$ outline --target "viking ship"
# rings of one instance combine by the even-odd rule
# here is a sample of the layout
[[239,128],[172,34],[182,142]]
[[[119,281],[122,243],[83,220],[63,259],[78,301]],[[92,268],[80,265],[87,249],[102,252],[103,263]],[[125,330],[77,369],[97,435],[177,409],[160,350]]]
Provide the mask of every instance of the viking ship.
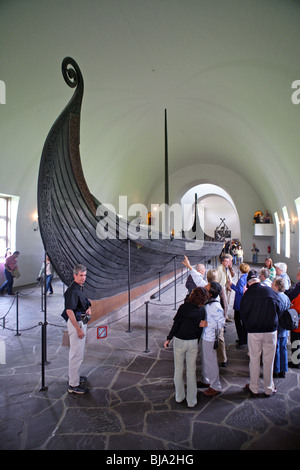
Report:
[[[73,279],[73,267],[80,263],[87,267],[87,277],[85,285],[86,294],[92,301],[115,295],[128,290],[128,271],[130,275],[130,287],[134,287],[143,285],[163,275],[172,273],[174,269],[174,259],[183,260],[183,256],[187,254],[192,263],[204,262],[218,255],[221,249],[219,243],[204,240],[195,236],[195,222],[191,235],[191,239],[171,237],[149,234],[149,227],[140,227],[132,228],[132,224],[107,209],[101,217],[97,211],[101,203],[90,192],[83,173],[80,155],[80,117],[84,88],[83,76],[77,63],[69,56],[62,61],[62,74],[68,86],[75,89],[72,97],[51,128],[45,141],[41,157],[38,180],[38,217],[40,232],[45,251],[48,255],[57,274],[64,284],[69,285]],[[107,238],[99,237],[97,230],[99,222],[105,215],[108,228]],[[109,227],[116,225],[116,236],[109,232]],[[187,252],[187,241],[193,249]]]

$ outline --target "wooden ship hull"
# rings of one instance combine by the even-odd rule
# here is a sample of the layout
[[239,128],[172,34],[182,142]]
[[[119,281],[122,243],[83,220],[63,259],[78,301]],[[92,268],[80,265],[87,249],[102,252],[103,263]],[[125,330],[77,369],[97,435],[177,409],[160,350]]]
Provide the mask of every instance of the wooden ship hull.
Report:
[[[126,292],[130,282],[130,288],[134,289],[157,280],[159,275],[164,276],[174,272],[174,258],[179,259],[179,268],[186,253],[193,264],[204,262],[218,255],[222,249],[220,243],[195,239],[195,233],[190,234],[193,239],[164,238],[160,233],[158,239],[152,239],[147,235],[148,227],[140,227],[140,234],[127,222],[107,210],[107,220],[117,221],[116,237],[100,239],[96,232],[99,219],[97,213],[98,201],[89,191],[82,170],[79,147],[80,139],[80,116],[84,87],[82,74],[76,62],[71,58],[65,58],[62,63],[62,73],[67,84],[76,90],[71,99],[53,125],[46,139],[42,153],[38,179],[38,217],[41,236],[45,251],[48,255],[59,278],[68,286],[73,280],[73,267],[80,263],[87,267],[87,277],[85,285],[86,295],[92,300],[102,299]],[[193,244],[193,249],[187,251],[187,242]]]

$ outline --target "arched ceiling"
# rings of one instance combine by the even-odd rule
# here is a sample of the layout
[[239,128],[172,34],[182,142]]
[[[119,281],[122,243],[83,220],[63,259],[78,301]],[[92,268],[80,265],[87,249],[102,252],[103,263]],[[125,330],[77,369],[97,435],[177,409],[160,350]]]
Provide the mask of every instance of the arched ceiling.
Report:
[[[267,207],[272,210],[287,199],[292,200],[299,196],[300,107],[291,103],[292,82],[300,78],[300,3],[293,0],[55,0],[49,2],[37,0],[2,0],[0,4],[0,79],[6,83],[6,105],[0,105],[1,135],[1,162],[5,164],[5,176],[1,177],[1,192],[16,194],[23,187],[27,189],[27,197],[35,197],[35,184],[42,147],[50,127],[71,96],[72,90],[65,85],[60,71],[61,61],[66,56],[72,56],[78,63],[84,76],[85,86],[81,125],[81,156],[87,182],[94,195],[104,202],[116,203],[118,195],[127,195],[130,203],[163,202],[163,192],[160,201],[151,201],[152,193],[164,183],[164,108],[168,113],[169,166],[171,185],[174,172],[200,164],[209,164],[230,169],[246,181]],[[191,171],[192,183],[202,178]]]

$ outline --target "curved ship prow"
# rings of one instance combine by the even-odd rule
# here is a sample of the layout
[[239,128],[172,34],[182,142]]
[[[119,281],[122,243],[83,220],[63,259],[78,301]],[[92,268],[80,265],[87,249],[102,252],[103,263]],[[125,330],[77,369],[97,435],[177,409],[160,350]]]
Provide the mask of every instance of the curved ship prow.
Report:
[[137,287],[158,278],[158,273],[169,274],[173,269],[173,261],[176,256],[182,259],[187,252],[187,243],[191,244],[188,248],[188,255],[191,261],[196,263],[203,262],[220,254],[222,244],[203,240],[172,239],[161,236],[157,239],[152,239],[143,232],[139,236],[126,220],[120,219],[107,209],[108,220],[113,219],[116,226],[116,237],[101,239],[97,233],[99,218],[97,211],[99,204],[95,197],[90,193],[83,174],[79,149],[80,137],[80,117],[84,86],[82,74],[76,62],[70,58],[64,58],[62,65],[62,72],[67,84],[76,90],[71,99],[53,125],[46,139],[41,158],[38,181],[38,214],[40,231],[44,247],[60,279],[68,286],[73,280],[73,268],[78,262],[87,266],[87,277],[85,285],[86,294],[92,300],[113,296],[127,290],[128,261],[130,261],[131,287]]

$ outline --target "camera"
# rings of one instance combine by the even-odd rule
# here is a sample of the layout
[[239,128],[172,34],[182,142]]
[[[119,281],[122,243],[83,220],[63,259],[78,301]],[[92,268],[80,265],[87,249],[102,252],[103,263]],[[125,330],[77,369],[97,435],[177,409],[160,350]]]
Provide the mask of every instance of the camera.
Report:
[[81,315],[81,319],[83,323],[83,324],[87,324],[90,319],[91,319],[91,315],[90,315],[86,313],[85,313]]

